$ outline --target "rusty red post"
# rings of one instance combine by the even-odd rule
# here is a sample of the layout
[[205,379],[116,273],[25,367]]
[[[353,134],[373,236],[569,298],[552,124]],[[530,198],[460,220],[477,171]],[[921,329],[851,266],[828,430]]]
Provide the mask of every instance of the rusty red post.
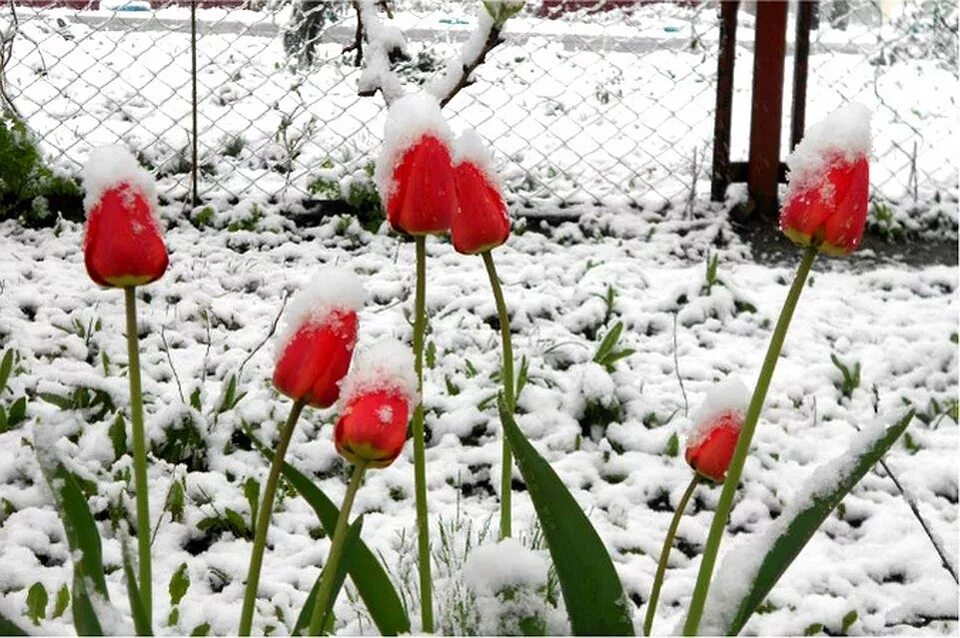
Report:
[[787,16],[788,3],[782,0],[770,0],[757,3],[757,8],[749,159],[748,164],[748,190],[753,211],[763,216],[776,216],[778,206],[778,175],[782,118]]
[[814,24],[818,4],[817,0],[810,0],[798,3],[797,9],[794,60],[792,106],[791,113],[791,150],[799,143],[803,136],[805,125],[805,112],[809,55],[810,51],[810,32]]

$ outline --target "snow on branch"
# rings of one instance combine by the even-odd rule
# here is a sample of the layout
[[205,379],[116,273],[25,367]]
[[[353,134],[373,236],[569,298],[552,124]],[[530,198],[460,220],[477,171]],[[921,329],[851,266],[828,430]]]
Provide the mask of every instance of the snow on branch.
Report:
[[373,96],[379,89],[388,105],[403,95],[403,91],[400,80],[391,67],[391,55],[406,54],[406,44],[402,31],[397,26],[384,24],[377,13],[376,0],[354,0],[353,4],[357,12],[358,25],[356,42],[353,47],[358,50],[357,62],[361,59],[362,49],[361,38],[367,42],[366,64],[359,80],[359,96]]

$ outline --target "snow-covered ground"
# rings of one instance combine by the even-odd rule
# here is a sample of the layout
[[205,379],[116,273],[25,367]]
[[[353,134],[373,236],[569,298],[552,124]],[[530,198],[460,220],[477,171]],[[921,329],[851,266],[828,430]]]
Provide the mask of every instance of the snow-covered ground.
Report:
[[[734,373],[753,383],[793,267],[759,265],[730,229],[724,211],[699,209],[693,217],[598,213],[554,229],[518,231],[496,256],[511,311],[516,352],[530,360],[529,382],[519,399],[519,426],[552,464],[587,513],[611,552],[639,626],[664,531],[691,472],[682,459],[683,429],[712,383]],[[150,471],[157,631],[186,634],[205,622],[216,635],[235,632],[251,544],[227,530],[197,526],[231,509],[250,520],[243,485],[248,477],[263,481],[267,463],[237,435],[243,422],[271,442],[291,403],[272,390],[273,341],[261,346],[290,292],[307,283],[322,264],[339,264],[359,274],[369,294],[360,319],[360,346],[389,335],[410,341],[413,246],[384,231],[370,235],[347,217],[300,229],[268,208],[251,230],[195,229],[172,205],[163,211],[172,265],[162,280],[139,291],[148,437],[158,445],[192,420],[205,447],[184,465],[155,458]],[[914,268],[821,260],[817,264],[796,314],[746,469],[723,552],[770,526],[814,468],[844,450],[859,428],[906,401],[922,413],[886,460],[955,561],[958,552],[957,267],[938,265]],[[129,456],[116,463],[109,428],[128,407],[121,294],[96,288],[83,272],[80,226],[65,222],[55,229],[27,230],[8,222],[0,226],[0,346],[20,352],[18,371],[0,400],[6,406],[28,394],[27,421],[0,436],[0,613],[23,619],[28,588],[40,581],[52,600],[72,574],[64,533],[42,480],[31,441],[49,440],[73,469],[99,486],[91,499],[103,535],[111,599],[126,611],[119,542],[108,521],[130,467]],[[464,577],[465,545],[491,542],[497,508],[499,425],[492,402],[500,360],[496,315],[480,259],[456,254],[446,241],[428,241],[428,303],[434,358],[427,373],[428,479],[436,559],[435,592],[443,632],[465,631],[461,603],[485,583],[483,571]],[[746,633],[798,634],[818,623],[835,634],[851,610],[858,615],[848,632],[864,634],[957,634],[957,588],[889,477],[869,474],[822,527],[747,627]],[[330,547],[310,507],[291,492],[282,490],[267,546],[255,632],[288,633]],[[367,514],[362,537],[381,556],[417,619],[412,453],[409,445],[394,465],[370,473],[353,511]],[[661,599],[657,633],[672,631],[686,608],[719,489],[700,488],[682,524]],[[306,410],[287,457],[338,503],[345,490],[344,465],[333,449],[331,410]],[[548,565],[527,496],[515,494],[515,528],[525,544],[540,548],[515,568],[525,578]],[[591,361],[601,338],[619,320],[625,324],[622,346],[637,349],[611,373]],[[337,605],[338,633],[375,633],[357,597],[344,595]],[[62,410],[37,395],[68,395],[84,387],[105,393],[106,405]],[[168,627],[168,580],[184,562],[191,581],[175,622]],[[846,398],[831,353],[847,366],[862,364],[861,382]],[[186,504],[179,523],[163,507],[174,481],[185,480]],[[238,374],[241,399],[234,408],[214,416],[228,377]],[[718,283],[705,290],[705,251],[719,254]],[[69,632],[69,612],[32,629],[53,634]],[[569,631],[558,611],[547,618],[550,632]],[[475,606],[483,622],[492,622],[481,593]],[[499,554],[484,549],[471,564],[484,565]],[[191,395],[199,388],[200,411],[190,409]]]
[[[653,211],[685,205],[692,187],[698,197],[708,196],[718,32],[716,10],[707,4],[695,8],[656,3],[628,12],[568,15],[558,21],[534,17],[532,10],[510,22],[502,44],[477,73],[477,83],[457,97],[446,111],[455,130],[473,126],[497,150],[497,163],[512,199],[539,206],[599,202],[627,210],[627,204]],[[198,81],[202,196],[207,199],[278,200],[295,209],[317,175],[348,179],[374,157],[383,127],[383,100],[356,97],[360,70],[341,49],[352,33],[355,18],[349,13],[319,39],[316,65],[306,73],[293,70],[281,40],[290,12],[199,10]],[[171,7],[152,13],[112,17],[111,13],[21,9],[21,37],[16,38],[8,91],[57,164],[74,173],[91,147],[125,141],[163,178],[163,191],[182,199],[189,188],[190,72],[188,10]],[[813,123],[846,102],[859,101],[874,111],[873,195],[906,227],[938,204],[944,207],[937,229],[956,233],[957,179],[955,109],[958,85],[956,68],[930,52],[894,55],[890,52],[928,34],[910,36],[911,22],[896,27],[888,15],[882,25],[853,22],[847,31],[832,29],[824,18],[813,35],[806,121]],[[428,81],[476,24],[474,4],[401,2],[394,22],[410,33],[405,81]],[[747,158],[754,17],[741,13],[736,67],[732,159]],[[785,112],[784,155],[789,143]],[[784,104],[792,98],[788,81]]]

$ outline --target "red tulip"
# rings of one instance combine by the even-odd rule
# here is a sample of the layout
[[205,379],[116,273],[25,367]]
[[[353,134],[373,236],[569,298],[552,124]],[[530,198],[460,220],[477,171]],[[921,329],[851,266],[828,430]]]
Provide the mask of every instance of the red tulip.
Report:
[[446,145],[434,135],[424,135],[405,152],[393,172],[393,188],[386,205],[388,220],[395,229],[413,235],[437,234],[447,232],[457,208],[457,199],[451,155]]
[[463,135],[458,142],[458,151],[462,149],[471,157],[462,159],[455,167],[456,186],[459,209],[453,219],[451,230],[453,245],[458,252],[465,254],[479,254],[503,244],[510,235],[510,223],[505,203],[498,186],[490,176],[489,157],[479,138],[471,132]]
[[407,437],[407,427],[409,415],[409,408],[406,398],[392,390],[378,390],[372,392],[359,394],[351,398],[345,405],[335,427],[335,443],[337,451],[351,463],[366,462],[371,467],[384,467],[393,462],[401,452]]
[[713,418],[707,426],[702,425],[698,426],[698,434],[695,440],[688,444],[685,454],[685,458],[690,466],[701,475],[717,482],[722,482],[731,461],[739,436],[742,424],[742,416],[738,412],[730,411]]
[[392,463],[401,452],[407,437],[408,420],[412,409],[418,401],[417,384],[413,356],[410,348],[395,341],[384,341],[363,352],[354,365],[354,369],[342,384],[341,411],[334,432],[336,450],[351,463],[365,462],[372,467],[383,467]]
[[301,400],[314,407],[329,407],[339,398],[339,383],[349,369],[356,341],[358,326],[358,314],[363,302],[363,289],[359,280],[352,272],[331,268],[316,273],[313,286],[300,291],[291,301],[286,328],[279,340],[280,347],[272,382],[280,392],[295,400]]
[[780,223],[781,230],[794,242],[801,245],[807,245],[815,238],[821,241],[821,251],[833,255],[847,255],[858,248],[864,232],[867,214],[869,182],[868,159],[864,155],[851,162],[838,155],[828,166],[821,176],[808,186],[790,193],[781,212]]
[[84,258],[86,269],[94,282],[102,286],[127,287],[147,284],[161,278],[168,265],[168,254],[153,214],[153,205],[141,187],[132,183],[122,182],[105,189],[89,209],[84,244]]

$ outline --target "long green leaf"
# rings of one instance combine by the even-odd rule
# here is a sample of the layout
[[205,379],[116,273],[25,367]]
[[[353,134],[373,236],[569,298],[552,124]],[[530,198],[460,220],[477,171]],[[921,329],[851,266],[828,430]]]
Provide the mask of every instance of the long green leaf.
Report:
[[[333,614],[334,604],[345,580],[351,558],[356,555],[356,545],[359,541],[363,523],[363,515],[361,515],[350,526],[344,539],[344,548],[343,559],[338,566],[330,596],[321,626],[332,631],[334,619]],[[313,612],[320,583],[323,575],[322,570],[305,602],[304,606],[297,619],[292,635],[302,635],[302,632],[308,628]]]
[[0,636],[24,636],[28,635],[21,627],[2,614],[0,614]]
[[[385,636],[410,633],[410,622],[401,599],[380,562],[362,540],[358,541],[346,568],[380,633]],[[340,510],[310,479],[285,462],[281,473],[314,510],[328,535],[333,536]],[[272,461],[273,453],[256,438],[248,427],[245,431],[264,457]]]
[[[830,513],[874,465],[879,462],[906,429],[914,415],[912,409],[892,425],[882,429],[874,438],[852,444],[847,454],[816,469],[812,474],[808,485],[800,489],[798,503],[783,512],[771,528],[750,545],[736,550],[751,556],[764,555],[755,576],[742,595],[726,608],[736,610],[723,631],[725,635],[736,635],[743,627]],[[836,477],[836,483],[827,491],[820,487],[824,477]],[[708,606],[705,622],[715,614],[724,614],[724,609],[712,609]],[[719,571],[715,580],[724,578]],[[740,563],[734,556],[731,564]]]
[[1,362],[0,360],[0,394],[5,389],[12,370],[14,352],[12,349],[8,349],[4,354]]
[[635,635],[629,606],[613,564],[599,536],[582,510],[550,465],[532,446],[515,423],[513,416],[501,397],[499,402],[500,418],[537,514],[546,541],[553,560],[574,635]]
[[[74,560],[74,573],[72,593],[72,610],[75,629],[79,635],[102,635],[103,631],[90,598],[91,594],[109,599],[102,564],[102,556],[100,536],[77,477],[58,462],[51,472],[45,474],[55,498],[72,555],[79,552],[80,560]],[[87,582],[93,583],[94,592],[88,592]]]

